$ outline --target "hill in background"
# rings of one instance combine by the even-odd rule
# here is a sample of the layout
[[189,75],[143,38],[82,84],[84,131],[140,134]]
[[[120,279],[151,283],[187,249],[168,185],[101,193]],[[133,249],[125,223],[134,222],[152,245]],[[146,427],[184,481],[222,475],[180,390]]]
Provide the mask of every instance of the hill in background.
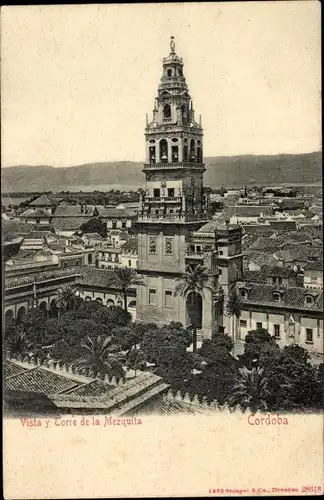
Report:
[[[207,157],[205,161],[207,170],[205,174],[205,184],[211,187],[253,185],[260,184],[264,185],[293,184],[301,183],[309,184],[322,182],[322,155],[320,151],[306,154],[254,155]],[[46,166],[15,166],[2,169],[1,175],[2,181],[2,192],[58,191],[71,189],[75,190],[78,186],[97,189],[107,190],[110,186],[121,185],[129,189],[136,189],[144,184],[143,163],[126,162],[108,162],[92,163],[78,166],[57,168]]]

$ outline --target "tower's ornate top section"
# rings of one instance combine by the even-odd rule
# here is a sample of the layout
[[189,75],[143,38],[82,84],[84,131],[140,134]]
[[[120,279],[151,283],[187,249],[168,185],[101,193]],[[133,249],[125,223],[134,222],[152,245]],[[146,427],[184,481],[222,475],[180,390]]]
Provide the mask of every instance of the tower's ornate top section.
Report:
[[175,43],[174,36],[171,36],[170,39],[170,54],[166,57],[163,60],[163,64],[177,63],[181,65],[183,65],[183,61],[182,58],[177,55],[175,51]]
[[179,133],[179,127],[189,128],[196,133],[202,135],[202,131],[201,122],[197,123],[195,120],[193,104],[186,81],[183,70],[183,60],[175,53],[175,41],[173,35],[170,38],[170,52],[168,56],[163,59],[163,64],[162,73],[158,87],[158,90],[154,105],[152,121],[146,120],[146,133],[155,133],[159,130],[164,133],[167,128],[171,134],[171,128],[176,128]]

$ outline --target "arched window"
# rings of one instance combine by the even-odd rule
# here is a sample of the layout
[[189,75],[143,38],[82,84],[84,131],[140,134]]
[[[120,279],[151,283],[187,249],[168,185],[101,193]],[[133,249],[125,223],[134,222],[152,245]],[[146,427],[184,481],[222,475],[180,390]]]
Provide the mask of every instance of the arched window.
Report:
[[103,299],[101,297],[97,297],[95,300],[99,303],[103,304]]
[[135,308],[136,306],[136,301],[134,300],[130,302],[129,301],[128,307],[131,308]]
[[165,104],[163,110],[163,118],[167,119],[170,118],[171,118],[171,108],[169,104]]
[[52,299],[50,303],[50,317],[54,318],[58,316],[58,309],[56,299]]
[[44,301],[42,301],[39,305],[39,310],[42,315],[42,316],[46,317],[47,315],[47,303]]
[[160,142],[160,161],[163,163],[167,163],[168,161],[168,143],[166,139],[162,139]]
[[90,296],[86,296],[85,299],[85,301],[91,301],[92,300]]
[[182,113],[182,120],[183,124],[187,124],[188,122],[188,110],[186,105],[182,105],[181,109]]
[[199,144],[197,147],[197,161],[198,163],[202,163],[202,148]]
[[167,71],[167,75],[168,77],[172,77],[172,69],[168,69]]
[[108,299],[106,305],[107,303],[107,307],[115,306],[114,305],[114,301],[112,299]]
[[23,323],[22,322],[25,320],[27,312],[25,307],[23,306],[19,308],[17,312],[17,320],[16,318],[17,324]]
[[149,163],[155,163],[156,159],[155,148],[155,146],[150,146],[149,149]]
[[190,144],[190,149],[189,160],[191,161],[195,161],[196,159],[195,147],[195,143],[194,139],[191,139]]
[[183,161],[186,162],[188,161],[188,139],[185,138],[184,140],[183,153]]
[[10,309],[5,312],[5,325],[12,324],[14,315],[13,310]]
[[178,146],[172,146],[172,162],[178,162],[179,155],[178,152]]

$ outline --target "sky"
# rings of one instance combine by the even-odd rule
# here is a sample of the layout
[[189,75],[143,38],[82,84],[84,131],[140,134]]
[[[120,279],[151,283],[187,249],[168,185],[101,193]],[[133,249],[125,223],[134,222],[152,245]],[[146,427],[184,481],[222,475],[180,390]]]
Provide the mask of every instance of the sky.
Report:
[[2,8],[1,25],[1,109],[2,167],[17,165],[35,165],[68,166],[101,161],[143,161],[145,153],[144,130],[146,112],[151,119],[154,101],[162,71],[162,59],[170,53],[169,41],[171,35],[175,37],[176,51],[184,60],[184,72],[194,104],[196,118],[201,114],[204,131],[204,156],[251,154],[301,153],[321,150],[320,73],[320,3],[316,1],[288,1],[281,2],[203,3],[36,6],[8,6]]

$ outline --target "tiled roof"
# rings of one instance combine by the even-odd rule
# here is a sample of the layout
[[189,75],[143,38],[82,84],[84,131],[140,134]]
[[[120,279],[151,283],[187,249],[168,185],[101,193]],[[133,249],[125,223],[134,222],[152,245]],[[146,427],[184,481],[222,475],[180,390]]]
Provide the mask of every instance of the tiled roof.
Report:
[[58,217],[54,216],[51,222],[56,231],[75,231],[79,229],[80,229],[81,225],[91,219],[91,215],[87,215],[75,217]]
[[321,271],[323,272],[323,258],[320,258],[315,261],[316,262],[311,262],[306,265],[304,269],[304,270],[308,270]]
[[119,247],[114,247],[110,246],[108,247],[99,247],[98,250],[99,252],[103,252],[111,254],[120,254],[121,252],[121,248]]
[[136,237],[132,237],[121,246],[121,249],[124,253],[124,251],[128,252],[137,253],[138,249],[138,238]]
[[49,230],[43,231],[39,230],[37,231],[32,231],[27,234],[24,238],[25,240],[32,239],[40,239],[50,235],[51,234]]
[[124,231],[123,231],[119,233],[119,236],[120,240],[124,240],[127,241],[131,239],[131,238],[130,234]]
[[262,267],[262,271],[266,276],[288,278],[292,276],[296,276],[296,272],[291,268],[286,267],[282,267],[276,266],[277,267],[267,266]]
[[45,218],[50,219],[51,217],[45,210],[39,209],[28,209],[21,214],[20,215],[21,218]]
[[31,391],[49,395],[61,392],[78,386],[79,384],[73,380],[69,379],[46,370],[40,367],[24,371],[24,372],[6,380],[5,385],[6,389],[24,391]]
[[252,224],[246,225],[242,224],[242,228],[243,228],[245,234],[258,234],[259,236],[264,235],[270,235],[274,233],[274,228],[273,228],[269,225],[259,223],[261,224]]
[[101,269],[81,267],[80,269],[81,273],[80,284],[85,285],[95,286],[97,287],[108,288],[108,283],[111,279],[113,275],[113,270]]
[[315,258],[321,254],[322,252],[321,248],[314,247],[310,247],[305,245],[292,245],[290,248],[276,252],[274,255],[278,260],[290,261],[301,260],[306,262],[310,260],[311,258]]
[[296,230],[297,228],[296,222],[294,221],[283,221],[277,220],[279,221],[271,221],[269,222],[273,229],[278,230]]
[[34,229],[34,225],[25,223],[18,221],[8,220],[1,220],[1,231],[2,241],[9,241],[18,236],[24,236]]
[[66,246],[65,243],[61,242],[50,242],[52,243],[48,243],[47,246],[50,250],[57,251],[64,251]]
[[29,202],[29,206],[46,206],[50,207],[54,205],[55,205],[55,203],[52,198],[51,198],[46,194],[43,195],[30,203]]
[[[316,296],[314,300],[314,304],[311,306],[305,304],[305,297],[310,291],[301,287],[288,287],[283,289],[282,297],[280,302],[275,302],[273,296],[274,292],[278,292],[278,287],[274,285],[261,284],[257,283],[249,283],[250,290],[247,297],[242,299],[245,304],[252,305],[257,305],[270,306],[283,309],[300,310],[307,311],[322,312],[323,308],[323,290],[315,290]],[[241,289],[245,284],[241,283],[237,286]]]
[[[86,216],[89,218],[94,214],[96,207],[93,205],[85,205],[77,204],[75,205],[63,203],[59,205],[58,205],[54,213],[55,217],[75,217],[82,216],[82,217]],[[83,206],[85,211],[81,211]]]
[[36,250],[32,250],[20,249],[18,254],[12,259],[15,261],[23,260],[27,259],[29,260],[34,259],[34,257],[38,255],[38,251]]
[[137,216],[137,211],[133,209],[129,209],[127,208],[123,209],[109,208],[103,207],[102,209],[99,205],[98,209],[99,217],[102,219],[123,219],[136,218]]
[[278,241],[279,240],[268,237],[263,237],[263,236],[258,238],[255,242],[251,244],[250,249],[253,250],[265,250],[269,252],[274,250],[279,250],[280,246]]
[[216,229],[220,228],[224,228],[223,227],[222,223],[218,220],[212,220],[203,225],[197,232],[206,233],[214,233]]
[[115,387],[106,383],[96,379],[90,382],[84,384],[74,389],[65,392],[65,394],[73,395],[86,396],[98,396],[107,395]]
[[226,213],[230,216],[247,217],[260,216],[261,212],[264,215],[269,215],[273,214],[273,206],[259,205],[251,205],[245,204],[247,205],[242,205],[226,206]]
[[249,282],[265,283],[266,282],[266,278],[265,274],[261,271],[256,271],[244,270],[243,273],[243,277],[244,281]]
[[83,396],[68,394],[56,395],[52,397],[53,401],[57,407],[74,409],[79,408],[103,409],[107,412],[113,412],[116,416],[125,414],[138,407],[158,394],[166,391],[169,386],[163,382],[161,378],[149,372],[141,372],[133,379],[128,379],[125,383],[121,383],[110,391],[107,395],[97,396]]
[[307,234],[305,235],[313,239],[318,239],[323,240],[323,234],[321,230],[317,227],[311,226],[303,226],[298,232],[302,234]]
[[19,366],[7,360],[4,363],[4,378],[7,379],[7,378],[18,374],[26,371],[28,369],[27,368]]

